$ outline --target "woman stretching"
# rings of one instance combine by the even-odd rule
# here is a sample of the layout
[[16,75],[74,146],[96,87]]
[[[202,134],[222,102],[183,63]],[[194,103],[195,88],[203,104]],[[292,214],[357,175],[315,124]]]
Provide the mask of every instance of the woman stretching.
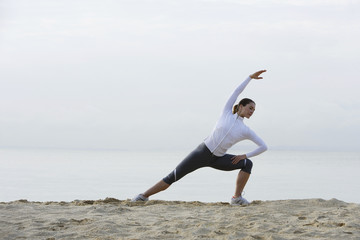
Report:
[[[247,98],[242,99],[237,105],[233,106],[240,94],[252,79],[263,79],[259,76],[267,70],[261,70],[251,75],[242,83],[237,87],[226,103],[223,110],[220,118],[210,136],[183,160],[171,173],[145,192],[134,197],[131,201],[147,201],[150,196],[166,189],[173,183],[179,180],[187,174],[202,167],[210,167],[221,170],[226,171],[241,169],[238,174],[236,184],[235,193],[231,200],[231,205],[248,205],[249,203],[246,199],[241,196],[244,188],[250,176],[252,167],[252,162],[249,158],[256,156],[267,150],[267,147],[263,140],[260,138],[248,127],[243,122],[244,118],[250,118],[255,110],[255,102]],[[258,147],[254,150],[248,153],[240,155],[236,155],[226,154],[228,149],[238,142],[246,139],[253,141]]]

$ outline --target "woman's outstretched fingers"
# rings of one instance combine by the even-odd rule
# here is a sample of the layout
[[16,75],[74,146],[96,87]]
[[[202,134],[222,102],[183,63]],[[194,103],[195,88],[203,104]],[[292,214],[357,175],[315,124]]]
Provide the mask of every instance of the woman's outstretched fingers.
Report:
[[251,78],[256,79],[262,79],[264,78],[260,77],[261,74],[267,71],[265,70],[262,70],[258,71],[250,75]]

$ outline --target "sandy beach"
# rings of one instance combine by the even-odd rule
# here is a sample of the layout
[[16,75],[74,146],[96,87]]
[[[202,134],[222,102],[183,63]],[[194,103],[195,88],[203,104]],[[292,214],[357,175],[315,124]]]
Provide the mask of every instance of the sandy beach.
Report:
[[78,200],[70,202],[31,202],[24,200],[0,203],[0,239],[45,239],[49,240],[62,239],[360,239],[360,204],[342,202],[336,199],[327,200],[317,199],[266,201],[253,201],[248,207],[232,206],[227,203],[212,203],[152,200],[145,203],[133,203],[128,200],[120,200],[112,198],[107,198],[103,200]]

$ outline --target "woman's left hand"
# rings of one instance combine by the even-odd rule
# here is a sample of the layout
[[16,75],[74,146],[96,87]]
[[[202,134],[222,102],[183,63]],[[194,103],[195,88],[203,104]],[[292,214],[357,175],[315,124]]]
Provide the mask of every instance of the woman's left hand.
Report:
[[250,75],[250,78],[255,79],[263,79],[263,77],[260,77],[261,74],[267,71],[265,70],[262,70],[258,71]]
[[245,154],[241,155],[238,155],[231,158],[232,162],[232,164],[236,164],[242,160],[243,160],[247,158]]

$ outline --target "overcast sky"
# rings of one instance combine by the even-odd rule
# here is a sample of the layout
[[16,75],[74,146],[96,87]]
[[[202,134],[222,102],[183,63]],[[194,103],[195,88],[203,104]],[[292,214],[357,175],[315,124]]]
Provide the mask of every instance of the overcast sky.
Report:
[[240,97],[253,98],[257,104],[253,118],[244,120],[272,149],[359,150],[360,136],[360,100],[359,96],[360,38],[360,1],[338,0],[106,0],[99,1],[82,0],[0,0],[0,147],[32,147],[88,149],[162,150],[191,149],[197,146],[211,131],[229,95],[250,74],[261,69],[267,69],[263,80],[251,82]]

